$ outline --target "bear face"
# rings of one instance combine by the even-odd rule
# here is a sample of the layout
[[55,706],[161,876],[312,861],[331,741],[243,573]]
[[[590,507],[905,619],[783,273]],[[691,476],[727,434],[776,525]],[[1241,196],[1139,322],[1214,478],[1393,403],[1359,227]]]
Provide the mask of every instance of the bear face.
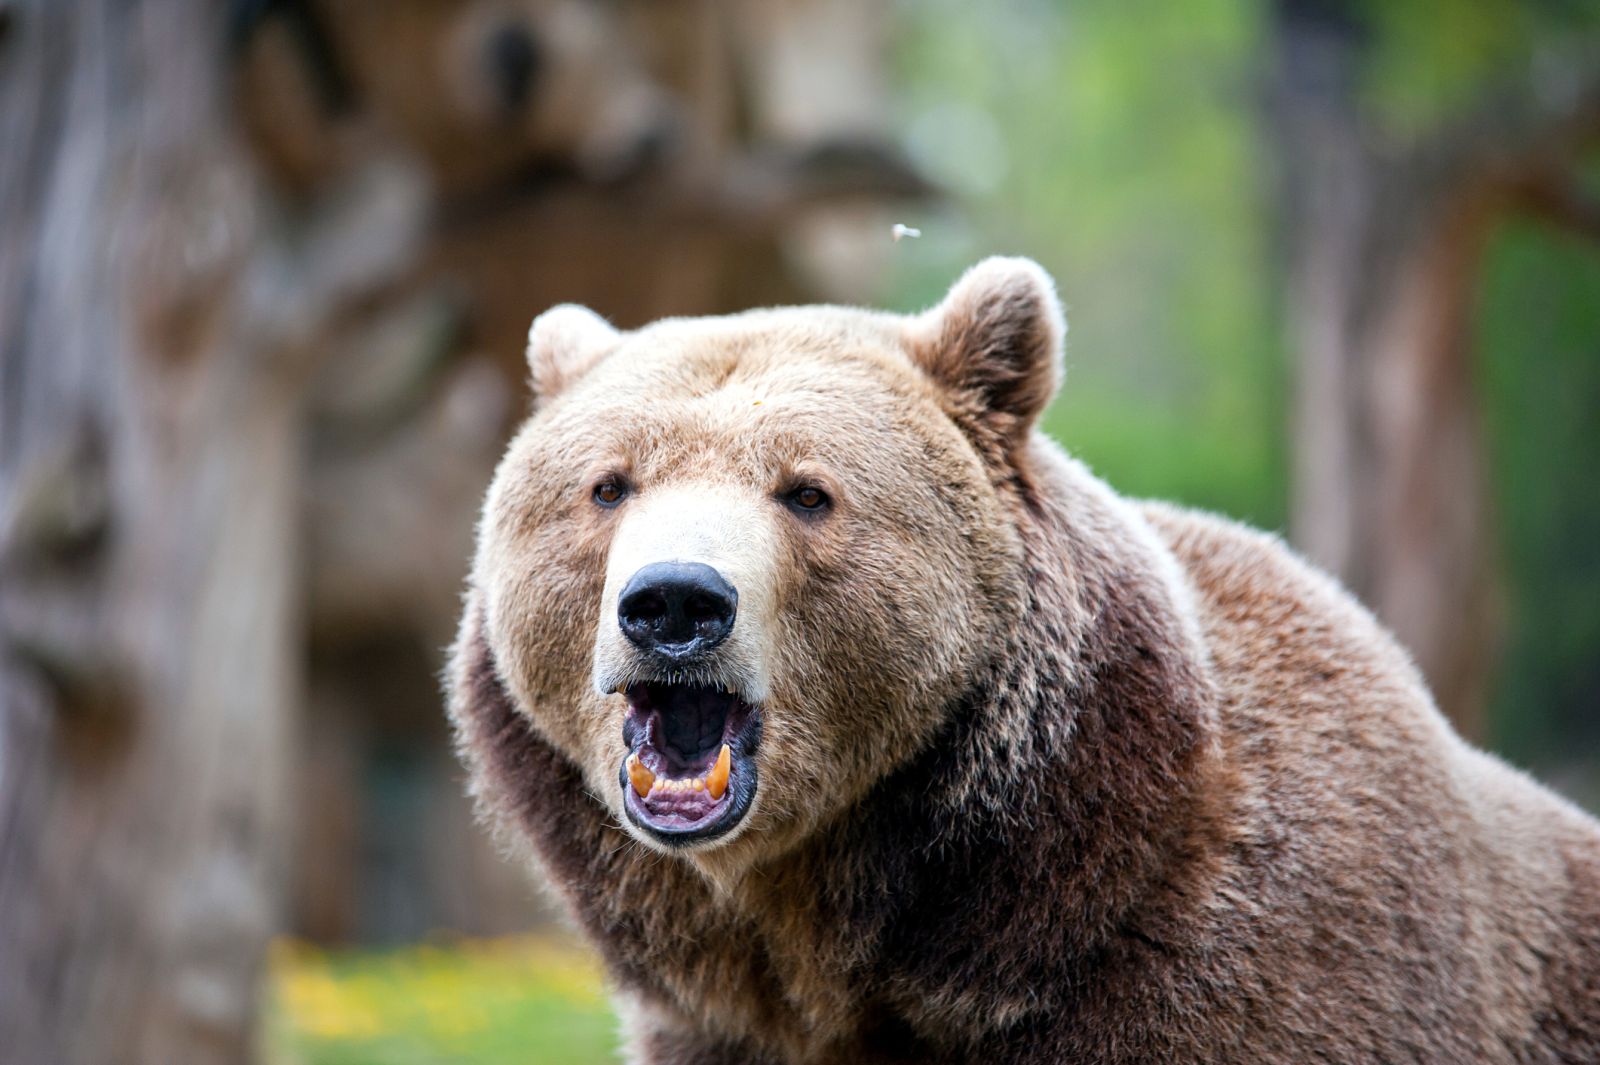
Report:
[[930,313],[910,318],[839,308],[760,311],[726,318],[670,320],[624,335],[580,307],[556,308],[535,321],[528,348],[537,408],[503,459],[488,496],[473,583],[482,594],[486,638],[507,686],[538,732],[582,770],[585,786],[644,845],[681,854],[710,874],[734,874],[801,841],[924,746],[1018,613],[1024,591],[1021,551],[1003,482],[1027,474],[1016,454],[1059,381],[1063,322],[1049,279],[1031,262],[999,259],[979,264]]

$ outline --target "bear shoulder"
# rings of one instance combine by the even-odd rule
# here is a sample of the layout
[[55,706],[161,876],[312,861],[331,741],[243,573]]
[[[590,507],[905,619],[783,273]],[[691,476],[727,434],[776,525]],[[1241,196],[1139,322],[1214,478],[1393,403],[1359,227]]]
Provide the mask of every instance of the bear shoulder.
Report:
[[[1280,978],[1309,987],[1348,980],[1360,965],[1304,967],[1294,961],[1322,949],[1305,930],[1363,929],[1348,949],[1388,961],[1374,986],[1391,1001],[1429,1002],[1429,1009],[1487,1020],[1485,1032],[1456,1031],[1462,1048],[1492,1046],[1487,1030],[1537,1032],[1552,1045],[1594,1049],[1600,989],[1593,983],[1600,952],[1600,845],[1592,818],[1498,758],[1472,747],[1449,728],[1405,650],[1349,592],[1274,536],[1213,515],[1156,501],[1138,507],[1176,558],[1190,584],[1196,619],[1219,683],[1219,730],[1229,764],[1243,782],[1232,892],[1253,902],[1285,953]],[[1427,943],[1459,978],[1436,982],[1397,963]],[[1545,986],[1530,986],[1522,974],[1543,970]],[[1463,926],[1463,913],[1492,916]],[[1352,984],[1344,1002],[1365,1000]]]

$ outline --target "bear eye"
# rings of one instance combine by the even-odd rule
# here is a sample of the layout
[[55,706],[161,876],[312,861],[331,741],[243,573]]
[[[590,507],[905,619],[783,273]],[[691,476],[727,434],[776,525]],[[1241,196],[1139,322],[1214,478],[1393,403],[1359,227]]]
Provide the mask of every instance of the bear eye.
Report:
[[610,508],[617,506],[627,494],[625,486],[616,479],[607,479],[596,485],[593,491],[593,499],[600,506]]
[[814,485],[802,485],[793,489],[784,497],[786,504],[796,511],[811,514],[821,512],[832,502],[826,493]]

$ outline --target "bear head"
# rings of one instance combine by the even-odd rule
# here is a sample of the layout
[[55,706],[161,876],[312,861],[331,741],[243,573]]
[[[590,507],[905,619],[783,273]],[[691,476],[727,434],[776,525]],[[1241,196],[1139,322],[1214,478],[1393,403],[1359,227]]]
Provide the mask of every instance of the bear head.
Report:
[[1025,442],[1060,381],[1064,320],[1049,277],[1030,260],[994,258],[974,266],[933,310],[914,316],[820,307],[763,310],[725,317],[667,320],[622,333],[583,307],[557,306],[534,321],[528,344],[535,408],[500,463],[485,505],[469,605],[507,691],[534,729],[581,771],[584,787],[642,844],[681,855],[715,878],[780,854],[859,801],[875,783],[926,747],[1003,640],[1026,596],[1011,484],[1028,477]]

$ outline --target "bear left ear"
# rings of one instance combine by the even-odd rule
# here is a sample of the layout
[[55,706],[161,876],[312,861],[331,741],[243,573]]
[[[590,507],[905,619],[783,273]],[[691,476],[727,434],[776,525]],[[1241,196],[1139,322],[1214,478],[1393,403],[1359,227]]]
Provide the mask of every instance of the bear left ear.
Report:
[[588,371],[619,344],[622,334],[592,310],[576,304],[562,304],[549,309],[534,320],[529,331],[527,354],[536,406],[546,402]]
[[913,359],[929,376],[947,388],[956,401],[956,416],[971,432],[997,442],[1006,456],[1021,445],[1058,389],[1062,378],[1065,318],[1051,278],[1037,263],[1025,258],[990,257],[971,268],[954,284],[942,303],[911,320],[908,339]]

